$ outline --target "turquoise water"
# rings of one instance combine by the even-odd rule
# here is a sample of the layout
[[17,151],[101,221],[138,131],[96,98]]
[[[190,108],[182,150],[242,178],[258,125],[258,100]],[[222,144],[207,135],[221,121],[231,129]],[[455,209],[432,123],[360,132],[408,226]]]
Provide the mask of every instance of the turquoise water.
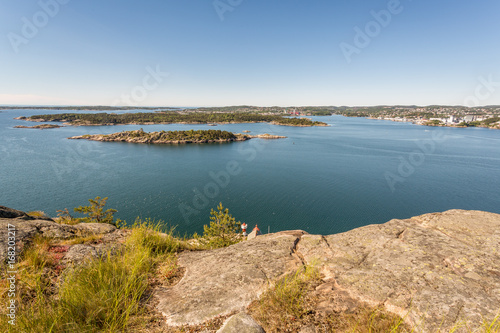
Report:
[[[465,129],[424,127],[411,124],[335,116],[313,118],[329,123],[330,127],[309,128],[274,126],[267,124],[235,124],[212,127],[204,125],[178,125],[71,127],[46,130],[13,129],[15,125],[28,125],[13,117],[47,113],[51,111],[16,110],[0,112],[0,204],[25,211],[42,210],[55,217],[57,210],[86,204],[89,198],[109,196],[108,207],[118,209],[117,216],[131,223],[138,216],[160,219],[176,226],[180,233],[200,232],[208,220],[210,209],[222,202],[238,220],[248,223],[250,227],[257,223],[262,230],[302,229],[312,233],[328,234],[345,231],[361,226],[385,222],[393,218],[406,218],[420,214],[457,208],[482,210],[500,213],[500,131],[470,128]],[[285,135],[287,139],[269,141],[256,139],[244,142],[203,145],[148,145],[67,140],[69,136],[115,132],[142,128],[146,131],[191,129],[217,129],[239,132],[249,130],[254,134],[270,133]],[[216,181],[213,174],[221,176]]]

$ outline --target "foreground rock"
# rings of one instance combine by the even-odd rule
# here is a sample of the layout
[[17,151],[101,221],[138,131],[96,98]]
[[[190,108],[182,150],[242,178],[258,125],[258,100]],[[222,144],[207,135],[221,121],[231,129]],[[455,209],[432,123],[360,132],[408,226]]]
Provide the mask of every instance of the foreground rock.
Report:
[[28,214],[22,211],[17,210],[3,206],[0,206],[0,218],[12,219],[16,218],[20,219],[33,220],[33,218],[29,216],[28,215]]
[[241,313],[234,315],[227,319],[221,328],[216,333],[266,333],[263,329],[252,317],[245,313],[241,312]]
[[333,310],[346,305],[335,301],[340,294],[349,299],[374,305],[383,305],[386,310],[400,315],[409,324],[423,332],[435,332],[440,328],[448,332],[458,319],[467,322],[470,328],[476,328],[483,322],[483,318],[491,320],[500,309],[500,215],[475,211],[452,210],[442,213],[428,214],[406,220],[393,220],[381,225],[373,225],[357,229],[341,234],[326,236],[304,235],[297,248],[307,262],[319,260],[325,283],[323,289],[329,291],[330,297],[325,305]]
[[179,263],[187,269],[184,277],[175,287],[158,289],[155,295],[158,301],[157,307],[170,325],[196,324],[216,316],[243,310],[279,277],[294,270],[300,263],[318,263],[324,282],[315,291],[322,300],[317,310],[326,313],[349,311],[361,304],[385,307],[387,311],[397,314],[420,332],[435,332],[440,326],[443,331],[448,331],[459,320],[467,322],[471,330],[476,328],[486,319],[491,320],[500,309],[500,215],[475,211],[452,210],[447,212],[424,215],[405,220],[393,220],[381,225],[371,225],[340,234],[327,236],[311,235],[301,232],[284,232],[266,235],[223,249],[201,252],[181,253]]
[[8,241],[8,237],[15,237],[15,248],[17,256],[38,236],[58,240],[70,240],[78,237],[99,236],[99,241],[89,245],[68,245],[63,249],[64,257],[62,258],[63,262],[79,263],[86,258],[95,256],[115,247],[117,243],[119,243],[124,240],[127,234],[127,230],[121,230],[109,224],[97,223],[82,223],[74,225],[59,224],[49,219],[34,219],[23,212],[0,206],[0,257],[4,261],[7,257]]
[[[473,332],[486,320],[492,320],[500,309],[500,215],[476,211],[451,210],[443,213],[428,214],[404,220],[392,220],[384,224],[363,227],[345,233],[327,236],[311,235],[301,231],[288,231],[265,235],[223,249],[195,252],[183,252],[179,254],[179,265],[185,269],[185,276],[173,287],[157,287],[153,295],[158,309],[163,315],[167,324],[174,326],[200,324],[217,317],[239,313],[228,320],[222,332],[242,331],[246,324],[250,333],[259,331],[252,318],[244,314],[246,308],[279,278],[305,264],[316,264],[321,271],[322,281],[312,292],[317,302],[315,306],[316,313],[331,314],[350,313],[367,304],[399,315],[417,332],[448,332],[458,321],[467,324],[467,329],[461,328],[454,332]],[[107,224],[89,224],[65,225],[49,220],[35,219],[24,212],[0,206],[0,258],[7,258],[9,228],[15,231],[16,251],[18,256],[37,235],[63,241],[79,237],[94,236],[97,241],[80,244],[69,242],[56,242],[49,250],[61,255],[61,265],[77,264],[89,258],[97,257],[120,244],[129,233]],[[314,332],[312,325],[303,332]]]
[[254,300],[275,280],[284,274],[297,268],[301,260],[292,252],[304,231],[296,232],[284,232],[262,236],[227,248],[200,252],[184,252],[179,255],[179,264],[186,268],[185,276],[178,284],[171,288],[161,288],[154,294],[158,302],[157,308],[165,317],[168,325],[190,325],[199,324],[219,315],[226,315],[235,311],[242,311]]

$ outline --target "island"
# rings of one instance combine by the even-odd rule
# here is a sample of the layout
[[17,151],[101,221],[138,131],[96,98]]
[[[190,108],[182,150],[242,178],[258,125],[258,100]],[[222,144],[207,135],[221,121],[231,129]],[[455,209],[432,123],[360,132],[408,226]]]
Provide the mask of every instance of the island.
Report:
[[62,122],[68,125],[79,126],[125,125],[130,124],[138,125],[161,124],[171,124],[175,123],[188,124],[207,124],[211,125],[218,124],[245,123],[270,123],[275,125],[294,126],[298,127],[311,126],[329,126],[326,123],[312,120],[308,118],[302,118],[286,117],[282,115],[272,114],[244,113],[232,113],[184,112],[171,111],[167,112],[159,112],[151,113],[147,112],[137,113],[125,113],[121,114],[113,113],[97,113],[93,114],[81,113],[48,114],[44,115],[36,115],[28,117],[19,117],[15,119],[39,122]]
[[14,128],[18,128],[33,129],[49,129],[65,127],[65,126],[56,125],[52,124],[40,124],[42,125],[28,126],[21,126],[23,125],[14,126]]
[[142,129],[133,131],[126,131],[110,134],[84,135],[71,137],[67,139],[83,139],[92,141],[111,142],[145,143],[148,144],[182,144],[195,143],[199,144],[206,143],[218,143],[249,140],[253,138],[268,139],[274,139],[287,138],[284,136],[280,136],[268,134],[254,135],[247,135],[218,130],[199,130],[177,131],[146,132]]

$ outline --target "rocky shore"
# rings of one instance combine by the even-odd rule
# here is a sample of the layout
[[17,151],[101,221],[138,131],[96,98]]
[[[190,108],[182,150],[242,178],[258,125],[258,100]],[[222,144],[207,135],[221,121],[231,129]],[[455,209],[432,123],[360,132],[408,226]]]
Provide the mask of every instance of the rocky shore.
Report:
[[286,126],[299,127],[326,127],[330,126],[329,124],[321,122],[315,122],[311,125],[295,124],[284,124],[277,122],[274,121],[269,123],[272,125]]
[[231,133],[231,137],[227,138],[209,139],[205,138],[197,139],[178,139],[174,140],[162,138],[161,132],[153,132],[144,134],[140,129],[136,131],[114,133],[106,135],[102,134],[92,135],[86,135],[70,137],[68,139],[80,140],[81,139],[93,141],[110,142],[146,143],[147,144],[187,144],[192,143],[196,144],[211,143],[220,143],[238,141],[246,141],[254,138],[267,139],[277,139],[286,138],[285,136],[281,136],[268,134],[252,135],[235,133],[235,134]]
[[14,126],[14,128],[18,128],[33,129],[49,129],[65,127],[65,126],[56,125],[52,124],[40,124],[42,125],[28,126],[21,126],[23,125]]
[[104,126],[127,125],[160,125],[158,124],[166,125],[173,124],[204,125],[212,126],[232,124],[255,123],[268,123],[272,125],[288,126],[293,127],[304,127],[327,126],[331,126],[322,122],[316,121],[305,124],[286,122],[257,120],[253,121],[217,121],[213,122],[193,121],[143,121],[121,122],[110,122],[104,121],[97,123],[80,119],[74,120],[68,120],[63,117],[59,118],[37,118],[21,116],[13,119],[34,122],[61,122],[67,126]]
[[[197,325],[216,318],[227,317],[226,324],[219,332],[264,332],[248,309],[277,279],[293,272],[303,265],[316,264],[321,274],[321,281],[312,293],[316,301],[314,310],[317,315],[349,313],[364,305],[376,306],[399,316],[416,332],[450,332],[458,322],[468,325],[459,328],[454,332],[472,332],[486,320],[492,320],[500,309],[500,215],[478,211],[452,210],[441,213],[427,214],[403,220],[395,219],[383,224],[366,226],[343,233],[325,236],[309,234],[300,230],[268,234],[221,249],[201,251],[182,251],[177,259],[183,270],[183,277],[174,286],[158,286],[153,293],[156,311],[160,312],[162,332],[181,325]],[[69,245],[60,253],[62,262],[77,264],[90,257],[97,257],[121,243],[128,236],[128,231],[106,224],[91,223],[72,225],[59,224],[48,218],[42,220],[30,217],[26,213],[0,206],[0,257],[7,258],[8,225],[16,227],[16,254],[20,255],[36,236],[62,240],[84,235],[102,235],[98,243]],[[323,332],[313,325],[299,332]]]

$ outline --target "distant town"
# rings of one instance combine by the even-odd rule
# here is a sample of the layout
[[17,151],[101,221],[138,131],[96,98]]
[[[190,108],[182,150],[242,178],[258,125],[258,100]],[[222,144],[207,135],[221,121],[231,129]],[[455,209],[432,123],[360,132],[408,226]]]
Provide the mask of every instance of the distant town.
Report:
[[288,117],[341,115],[349,117],[361,117],[402,122],[411,122],[419,125],[461,127],[482,127],[496,129],[500,129],[500,106],[467,107],[463,106],[382,106],[360,107],[336,106],[314,106],[284,107],[276,106],[270,107],[248,106],[210,107],[195,107],[191,108],[173,107],[141,107],[127,106],[121,107],[99,106],[68,106],[46,107],[39,106],[27,107],[0,106],[0,110],[19,109],[94,111],[112,112],[121,111],[147,111],[159,113],[177,113],[181,115],[191,114],[208,113],[218,114],[223,113],[243,113],[258,114],[262,116],[284,116]]

